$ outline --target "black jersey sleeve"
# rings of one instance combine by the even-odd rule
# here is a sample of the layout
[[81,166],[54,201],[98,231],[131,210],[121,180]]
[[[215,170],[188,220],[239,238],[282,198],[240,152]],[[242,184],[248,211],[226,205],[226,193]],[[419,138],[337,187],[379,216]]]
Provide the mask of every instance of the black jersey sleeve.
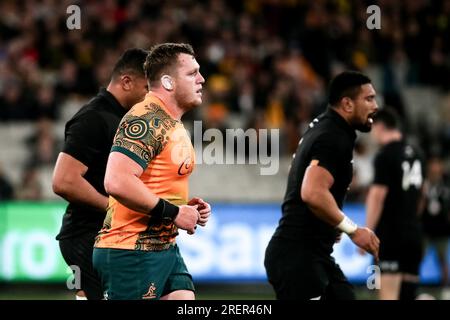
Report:
[[88,167],[100,156],[104,142],[107,138],[107,135],[105,131],[104,121],[98,113],[91,111],[90,112],[86,112],[76,116],[67,123],[65,130],[65,143],[62,151],[70,155],[78,160]]
[[389,181],[391,180],[391,176],[389,170],[390,167],[388,154],[386,152],[382,152],[378,154],[377,154],[374,160],[374,177],[373,184],[385,185],[389,185]]
[[339,170],[342,170],[342,166],[346,160],[350,161],[352,159],[347,159],[346,155],[350,152],[351,155],[352,146],[348,146],[343,142],[330,135],[321,135],[313,144],[311,150],[311,160],[318,160],[318,165],[326,169],[336,179],[339,174]]

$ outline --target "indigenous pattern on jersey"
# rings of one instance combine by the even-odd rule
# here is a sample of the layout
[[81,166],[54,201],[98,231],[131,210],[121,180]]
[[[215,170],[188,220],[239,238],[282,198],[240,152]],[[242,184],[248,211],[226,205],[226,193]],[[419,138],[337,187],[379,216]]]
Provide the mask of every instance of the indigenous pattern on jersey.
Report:
[[[111,152],[121,152],[139,164],[145,170],[140,178],[147,188],[159,197],[177,205],[187,204],[188,198],[188,178],[193,169],[195,160],[191,141],[181,121],[174,120],[166,110],[162,101],[149,92],[144,101],[134,106],[123,118],[116,134]],[[102,229],[97,237],[95,247],[105,248],[129,249],[150,251],[164,250],[175,244],[175,238],[178,234],[177,227],[172,223],[153,218],[148,214],[141,213],[128,208],[110,196],[108,212]]]

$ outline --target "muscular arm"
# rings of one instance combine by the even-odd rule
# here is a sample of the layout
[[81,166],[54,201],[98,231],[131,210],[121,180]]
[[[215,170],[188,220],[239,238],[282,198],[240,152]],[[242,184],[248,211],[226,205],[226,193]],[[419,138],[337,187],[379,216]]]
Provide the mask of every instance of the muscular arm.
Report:
[[[330,191],[329,191],[334,182],[334,178],[325,168],[315,165],[310,165],[306,170],[303,182],[301,188],[301,197],[309,207],[314,214],[320,219],[335,227],[344,219],[345,215],[338,207]],[[374,255],[376,261],[378,261],[378,256],[379,240],[371,230],[367,228],[360,228],[358,227],[355,232],[349,235],[350,239],[359,247],[369,252]]]
[[388,190],[388,186],[377,184],[375,184],[370,187],[366,201],[367,214],[366,215],[366,226],[370,229],[374,230],[378,223],[380,218],[383,207],[384,201],[386,197]]
[[339,208],[330,191],[330,189],[334,182],[333,176],[323,167],[316,165],[310,165],[306,170],[301,188],[301,198],[318,218],[333,226],[337,226],[343,219],[344,215]]
[[88,169],[88,167],[73,157],[68,154],[61,152],[59,155],[54,169],[52,181],[52,187],[54,192],[65,199],[65,200],[91,206],[102,210],[106,210],[108,203],[108,198],[97,191],[84,177],[84,176]]
[[[104,184],[107,192],[125,206],[133,210],[146,214],[150,214],[151,210],[155,208],[159,200],[157,196],[147,188],[143,182],[139,178],[143,172],[143,168],[136,162],[122,153],[118,152],[111,152],[108,161],[106,171]],[[174,221],[175,225],[179,228],[187,230],[189,234],[195,234],[195,226],[199,218],[199,213],[197,210],[197,205],[190,206],[188,205],[182,205],[179,212]],[[200,223],[205,223],[207,222],[203,218]]]
[[127,156],[119,152],[111,152],[109,156],[104,182],[106,191],[112,196],[125,206],[133,210],[147,214],[155,207],[159,199],[156,195],[151,192],[139,178],[143,172],[143,168],[137,163]]

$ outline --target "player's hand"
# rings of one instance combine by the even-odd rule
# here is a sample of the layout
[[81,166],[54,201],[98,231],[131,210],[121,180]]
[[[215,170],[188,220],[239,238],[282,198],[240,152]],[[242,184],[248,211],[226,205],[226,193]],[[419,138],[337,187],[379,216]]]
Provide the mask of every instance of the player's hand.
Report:
[[360,248],[369,253],[373,255],[376,263],[378,263],[378,259],[379,247],[380,241],[373,231],[366,227],[362,228],[358,227],[354,233],[350,235],[350,239]]
[[200,215],[197,209],[199,205],[181,205],[179,211],[179,212],[174,221],[174,224],[179,228],[185,230],[190,234],[194,234],[195,232],[196,225]]
[[200,198],[197,197],[193,197],[188,203],[188,205],[198,205],[199,219],[198,218],[197,224],[201,226],[205,226],[208,221],[211,214],[211,206],[207,202]]
[[359,254],[363,256],[364,255],[367,253],[365,250],[359,247],[358,246],[357,250]]

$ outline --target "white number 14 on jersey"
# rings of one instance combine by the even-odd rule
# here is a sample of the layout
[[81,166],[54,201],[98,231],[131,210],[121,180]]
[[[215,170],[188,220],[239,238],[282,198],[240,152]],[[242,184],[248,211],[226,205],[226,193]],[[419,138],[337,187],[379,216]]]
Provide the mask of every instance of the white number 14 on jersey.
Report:
[[411,166],[409,162],[405,161],[402,164],[403,173],[402,186],[405,191],[409,189],[411,185],[415,186],[417,189],[421,187],[423,179],[422,175],[422,171],[421,164],[419,160],[415,160]]

